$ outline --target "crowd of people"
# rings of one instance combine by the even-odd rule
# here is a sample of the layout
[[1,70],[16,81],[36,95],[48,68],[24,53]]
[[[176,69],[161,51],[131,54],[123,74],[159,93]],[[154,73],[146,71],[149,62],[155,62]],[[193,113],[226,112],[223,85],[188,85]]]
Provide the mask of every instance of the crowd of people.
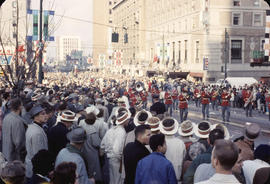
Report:
[[[191,83],[184,80],[166,81],[162,82],[143,78],[135,79],[118,76],[101,76],[93,74],[80,73],[76,76],[55,73],[47,76],[42,86],[32,81],[27,81],[23,90],[18,93],[14,94],[12,89],[6,86],[1,89],[1,109],[0,113],[2,153],[0,157],[0,167],[1,183],[20,184],[39,184],[43,183],[60,184],[152,184],[190,184],[194,183],[205,184],[231,183],[264,184],[270,183],[270,145],[262,144],[256,147],[254,142],[261,132],[260,124],[252,123],[246,123],[242,136],[232,140],[226,122],[230,121],[230,107],[246,108],[247,116],[252,116],[252,110],[256,109],[263,113],[267,113],[270,100],[268,89],[262,84],[256,84],[252,86],[244,86],[238,89],[228,86],[215,86]],[[188,119],[188,106],[194,102],[198,108],[202,107],[202,119],[200,123],[194,123]],[[216,124],[209,121],[209,108],[210,104],[214,111],[221,107],[224,123]],[[173,112],[179,112],[180,119],[174,118]]]

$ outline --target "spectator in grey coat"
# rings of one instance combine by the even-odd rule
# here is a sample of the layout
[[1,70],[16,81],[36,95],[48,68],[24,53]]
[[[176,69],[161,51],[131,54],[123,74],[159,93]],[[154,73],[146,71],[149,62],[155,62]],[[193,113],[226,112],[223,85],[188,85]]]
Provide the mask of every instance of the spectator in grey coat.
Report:
[[22,104],[20,100],[18,99],[13,99],[10,104],[11,108],[11,112],[7,115],[6,116],[3,121],[2,131],[3,135],[3,139],[2,150],[4,155],[7,160],[8,161],[12,161],[17,160],[24,161],[25,155],[26,154],[25,147],[25,132],[24,121],[20,115],[22,108]]
[[32,165],[31,160],[35,154],[39,151],[43,149],[48,150],[48,143],[47,136],[45,132],[42,127],[43,124],[46,123],[47,119],[47,115],[44,109],[40,106],[35,106],[31,111],[32,116],[34,121],[29,125],[27,130],[26,133],[26,147],[27,153],[25,162],[26,166],[26,176],[27,178],[31,178],[33,173],[32,170]]

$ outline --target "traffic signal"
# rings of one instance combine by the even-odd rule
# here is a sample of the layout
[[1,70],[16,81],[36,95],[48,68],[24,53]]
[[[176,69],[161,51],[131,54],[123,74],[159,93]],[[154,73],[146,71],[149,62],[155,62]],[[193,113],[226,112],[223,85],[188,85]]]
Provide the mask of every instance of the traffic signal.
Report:
[[128,35],[129,34],[125,33],[124,38],[124,43],[128,43]]
[[114,32],[113,34],[112,32],[112,42],[116,42],[117,43],[119,39],[119,34]]
[[266,4],[267,2],[270,7],[270,0],[265,0]]

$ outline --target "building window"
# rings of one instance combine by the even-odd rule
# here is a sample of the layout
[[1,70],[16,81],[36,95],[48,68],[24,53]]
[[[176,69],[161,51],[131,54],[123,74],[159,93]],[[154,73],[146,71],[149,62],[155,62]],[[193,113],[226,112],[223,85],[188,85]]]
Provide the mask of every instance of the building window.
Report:
[[262,26],[262,15],[258,13],[255,13],[253,17],[253,25],[256,26]]
[[196,52],[196,56],[195,60],[198,64],[199,60],[199,41],[196,41],[196,46],[195,44]]
[[260,0],[255,0],[254,2],[254,6],[257,7],[261,6],[260,5]]
[[109,14],[112,14],[112,10],[110,8],[109,10]]
[[265,40],[264,39],[262,40],[261,41],[260,51],[263,51],[264,49]]
[[240,6],[240,0],[233,0],[233,6]]
[[233,13],[233,25],[240,25],[241,23],[241,14],[239,13]]
[[231,59],[232,63],[241,63],[242,61],[242,40],[231,40]]
[[187,42],[189,41],[185,40],[185,53],[184,62],[187,63],[187,51],[188,53],[187,46]]

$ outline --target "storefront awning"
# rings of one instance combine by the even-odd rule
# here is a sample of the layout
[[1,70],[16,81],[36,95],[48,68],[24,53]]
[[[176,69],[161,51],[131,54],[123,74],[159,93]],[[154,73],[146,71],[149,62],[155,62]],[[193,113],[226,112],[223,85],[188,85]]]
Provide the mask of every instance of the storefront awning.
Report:
[[175,79],[178,78],[182,78],[186,79],[186,78],[189,73],[190,72],[169,72],[169,78]]
[[192,77],[204,78],[203,77],[204,74],[203,73],[195,72],[191,72],[188,74]]

